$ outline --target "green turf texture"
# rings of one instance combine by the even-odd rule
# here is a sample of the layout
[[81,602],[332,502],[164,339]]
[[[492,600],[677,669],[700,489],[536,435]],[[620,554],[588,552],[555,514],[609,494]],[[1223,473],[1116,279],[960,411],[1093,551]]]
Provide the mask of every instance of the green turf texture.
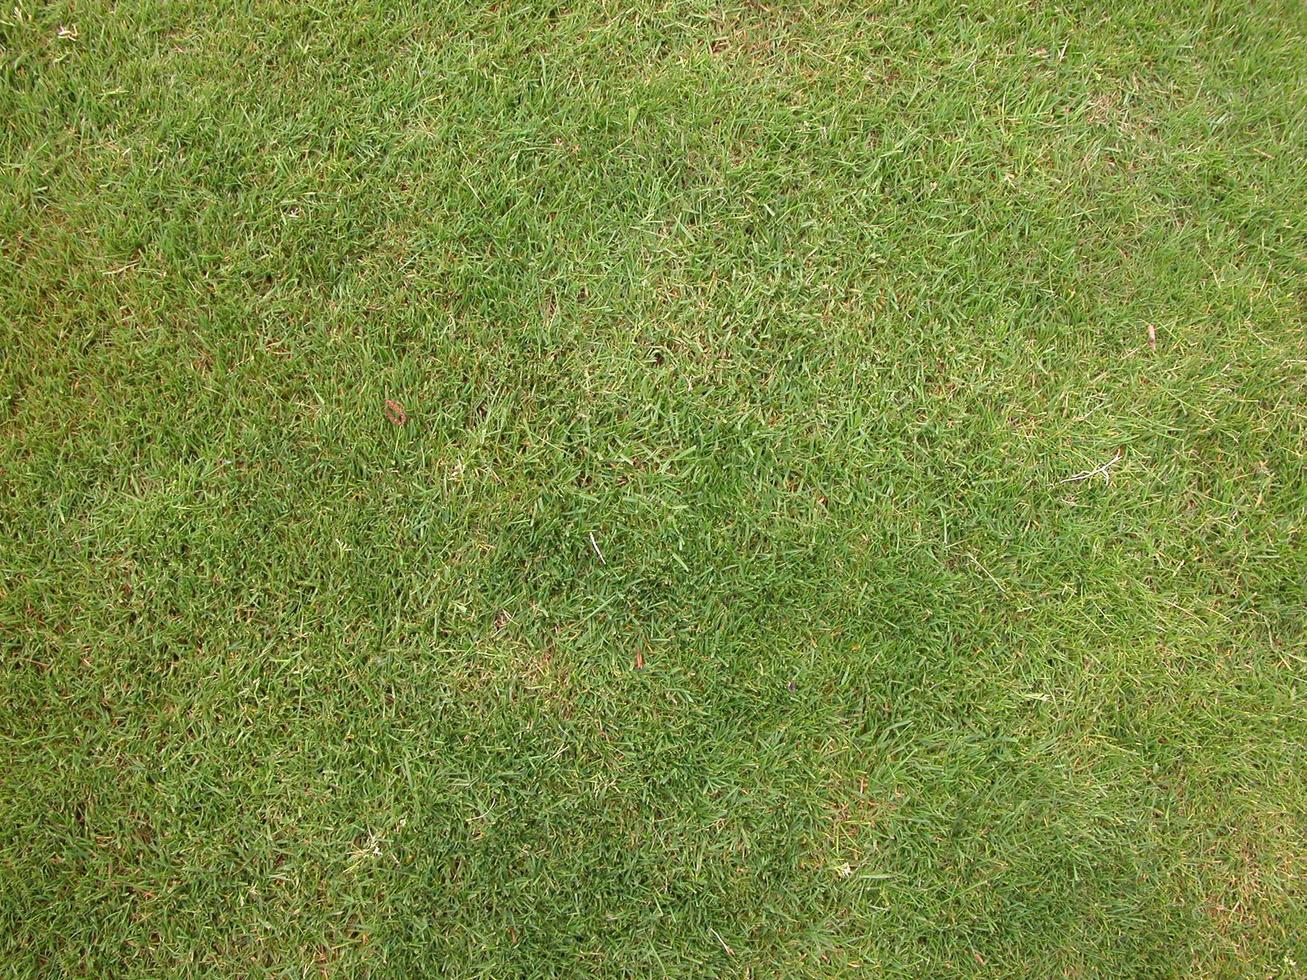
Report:
[[1307,642],[1307,335],[1307,10],[1300,2],[909,3],[658,0],[184,3],[18,0],[0,19],[0,963],[13,976],[1301,976],[1307,968]]

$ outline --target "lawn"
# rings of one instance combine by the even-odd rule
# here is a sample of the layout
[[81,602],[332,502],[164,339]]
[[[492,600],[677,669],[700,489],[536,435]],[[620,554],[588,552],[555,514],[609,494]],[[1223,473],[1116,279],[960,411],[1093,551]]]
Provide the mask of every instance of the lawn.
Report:
[[1300,2],[1088,3],[648,0],[186,3],[19,0],[0,14],[0,956],[7,974],[113,976],[1302,976],[1307,969],[1307,330],[1307,10]]

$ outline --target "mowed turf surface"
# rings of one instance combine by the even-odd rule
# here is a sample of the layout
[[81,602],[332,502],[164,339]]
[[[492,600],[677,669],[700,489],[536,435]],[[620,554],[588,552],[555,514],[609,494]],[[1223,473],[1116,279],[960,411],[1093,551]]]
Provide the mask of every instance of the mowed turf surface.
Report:
[[0,645],[0,960],[13,975],[901,976],[1300,976],[1307,969],[1305,648],[1307,75],[1304,8],[1298,2],[1177,4],[537,2],[167,4],[21,1],[0,16]]

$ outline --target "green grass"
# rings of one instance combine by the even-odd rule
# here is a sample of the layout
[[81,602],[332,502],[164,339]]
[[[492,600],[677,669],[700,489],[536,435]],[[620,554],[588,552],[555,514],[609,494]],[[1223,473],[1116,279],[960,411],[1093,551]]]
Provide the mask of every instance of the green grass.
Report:
[[900,976],[1300,976],[1307,967],[1307,642],[1307,334],[1307,13],[1299,2],[1074,4],[522,0],[393,4],[241,1],[234,11],[136,0],[20,3],[0,18],[0,956],[12,975]]

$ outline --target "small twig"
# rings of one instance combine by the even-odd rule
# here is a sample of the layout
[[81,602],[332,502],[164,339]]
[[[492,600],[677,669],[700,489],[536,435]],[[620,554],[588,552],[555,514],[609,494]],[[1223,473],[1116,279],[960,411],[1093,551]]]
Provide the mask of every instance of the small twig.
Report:
[[598,546],[593,532],[589,532],[589,539],[593,549],[601,564],[602,565],[607,565],[603,555]]
[[1112,459],[1097,467],[1088,471],[1078,473],[1059,481],[1059,485],[1074,482],[1084,481],[1098,475],[1103,476],[1105,484],[1110,481],[1109,469],[1123,458],[1119,449]]
[[1008,591],[1004,585],[996,579],[982,563],[972,554],[968,553],[967,557],[982,571],[999,590],[1006,594]]
[[735,955],[733,950],[713,927],[710,926],[710,930],[729,955],[733,957]]

